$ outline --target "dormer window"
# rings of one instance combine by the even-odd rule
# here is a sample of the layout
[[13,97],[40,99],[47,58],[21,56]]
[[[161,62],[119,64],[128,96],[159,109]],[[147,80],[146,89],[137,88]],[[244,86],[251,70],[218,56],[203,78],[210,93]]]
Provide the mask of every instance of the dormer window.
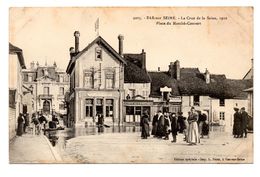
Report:
[[96,50],[96,59],[97,61],[101,61],[102,59],[102,49],[99,47],[97,47]]

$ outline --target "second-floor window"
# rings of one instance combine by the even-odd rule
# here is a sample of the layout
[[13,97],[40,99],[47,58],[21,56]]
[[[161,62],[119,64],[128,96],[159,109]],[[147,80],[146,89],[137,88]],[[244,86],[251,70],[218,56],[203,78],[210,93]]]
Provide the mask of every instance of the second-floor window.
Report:
[[220,116],[219,114],[220,120],[225,120],[225,112],[220,112]]
[[194,95],[193,100],[193,105],[196,106],[200,106],[200,96],[198,95]]
[[24,74],[24,81],[27,82],[28,82],[28,74]]
[[84,79],[84,87],[87,88],[93,88],[93,72],[85,72]]
[[102,49],[99,47],[97,47],[96,50],[96,60],[100,61],[101,59],[102,61]]
[[49,95],[49,87],[44,87],[44,95]]
[[110,89],[114,88],[114,72],[107,72],[106,75],[106,82],[105,80],[106,84],[106,88],[108,89]]
[[225,106],[225,99],[221,98],[220,100],[219,98],[219,106]]
[[60,95],[64,95],[64,87],[60,87],[59,89],[59,93]]

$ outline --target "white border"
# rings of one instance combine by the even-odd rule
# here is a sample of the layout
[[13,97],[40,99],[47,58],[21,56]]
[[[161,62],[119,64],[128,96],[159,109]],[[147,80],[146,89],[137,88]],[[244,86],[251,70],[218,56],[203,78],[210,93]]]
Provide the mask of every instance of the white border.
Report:
[[27,0],[9,0],[11,1],[0,2],[0,20],[1,24],[0,41],[0,60],[1,62],[0,67],[1,75],[0,73],[1,89],[0,95],[1,101],[0,142],[0,176],[10,177],[13,176],[35,176],[39,177],[54,176],[119,176],[129,177],[138,176],[211,176],[234,176],[238,177],[253,176],[257,174],[259,165],[258,155],[259,143],[258,127],[259,121],[257,120],[259,114],[257,111],[258,99],[259,97],[258,92],[255,92],[255,111],[255,139],[254,164],[250,165],[242,165],[238,164],[234,165],[181,165],[176,164],[170,165],[128,165],[124,164],[106,165],[10,165],[8,161],[8,78],[8,8],[14,6],[21,7],[25,6],[32,7],[52,6],[53,7],[60,6],[64,7],[69,6],[148,6],[254,6],[254,33],[254,46],[255,80],[254,91],[258,90],[259,84],[258,79],[259,73],[257,69],[259,65],[259,33],[259,15],[257,1],[249,0],[248,1],[242,0],[192,0],[180,0],[176,2],[159,0],[131,0],[130,2],[119,0],[107,0],[103,2],[95,0],[82,1],[54,0],[35,1]]

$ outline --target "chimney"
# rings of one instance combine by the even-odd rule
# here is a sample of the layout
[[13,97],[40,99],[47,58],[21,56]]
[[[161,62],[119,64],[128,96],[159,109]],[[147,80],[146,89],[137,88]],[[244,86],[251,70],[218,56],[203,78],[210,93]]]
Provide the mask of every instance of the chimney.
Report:
[[141,52],[142,56],[142,62],[141,60],[142,64],[142,69],[146,70],[146,51],[145,53],[143,48],[142,50],[142,54]]
[[160,72],[160,67],[158,67],[158,72]]
[[176,60],[175,63],[175,76],[176,80],[180,80],[180,64],[179,60]]
[[123,56],[123,44],[124,36],[120,34],[118,37],[119,43],[119,55]]
[[33,60],[30,64],[30,68],[33,69],[34,69],[35,64]]
[[39,62],[37,60],[36,66],[39,67]]
[[54,61],[53,65],[56,69],[57,65],[56,62]]
[[175,62],[170,62],[169,69],[169,71],[171,78],[178,80],[180,80],[180,63],[177,59]]
[[204,75],[206,83],[209,84],[210,82],[210,74],[207,68],[206,69],[205,74]]
[[75,51],[74,47],[70,47],[69,51],[70,53],[70,59],[72,59],[74,55]]
[[80,34],[79,31],[75,31],[74,33],[75,41],[75,53],[78,53],[79,51],[79,38]]
[[169,69],[169,71],[171,78],[175,78],[174,66],[174,62],[170,62]]

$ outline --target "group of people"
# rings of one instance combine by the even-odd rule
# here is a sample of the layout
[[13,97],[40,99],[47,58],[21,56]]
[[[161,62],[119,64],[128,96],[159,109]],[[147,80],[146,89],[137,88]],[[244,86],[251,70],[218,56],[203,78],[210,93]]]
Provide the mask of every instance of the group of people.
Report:
[[234,115],[233,132],[234,138],[247,138],[247,131],[248,119],[249,117],[247,112],[246,112],[244,107],[243,107],[239,110],[240,109],[235,107],[234,110],[235,111]]
[[[44,134],[47,127],[47,123],[49,122],[49,123],[48,127],[51,128],[56,128],[56,125],[59,124],[59,121],[56,115],[52,115],[52,119],[49,121],[47,119],[45,115],[41,114],[37,115],[34,113],[32,115],[31,122],[33,126],[32,128],[33,130],[33,134],[40,135],[42,130],[43,130]],[[19,113],[18,119],[17,136],[22,136],[25,132],[26,134],[26,127],[29,126],[29,115],[28,113],[24,114]]]
[[[172,113],[166,112],[162,113],[160,110],[153,118],[152,123],[152,129],[151,133],[154,137],[158,138],[162,138],[165,140],[169,140],[169,136],[171,133],[172,137],[172,141],[174,144],[177,140],[177,137],[178,133],[184,134],[184,141],[185,141],[191,145],[195,145],[200,142],[200,138],[206,135],[208,135],[209,131],[209,127],[207,119],[207,114],[198,110],[197,112],[193,106],[188,114],[188,118],[184,117],[182,112],[178,112],[178,114],[177,114],[173,112]],[[141,136],[143,139],[147,139],[150,135],[149,124],[149,117],[148,112],[144,112],[140,122],[141,130]]]
[[22,136],[25,132],[26,134],[26,127],[29,126],[29,114],[27,113],[23,113],[25,114],[20,113],[17,120],[19,122],[17,122],[18,124],[17,129],[17,133],[16,131],[17,136]]

